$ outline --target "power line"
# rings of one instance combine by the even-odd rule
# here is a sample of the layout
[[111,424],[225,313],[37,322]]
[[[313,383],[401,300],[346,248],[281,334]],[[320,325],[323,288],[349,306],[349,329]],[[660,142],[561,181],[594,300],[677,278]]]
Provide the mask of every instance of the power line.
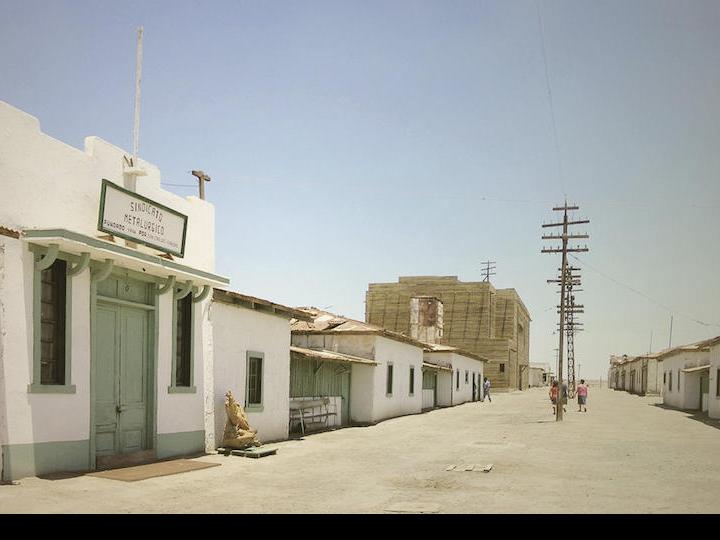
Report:
[[667,311],[672,314],[679,314],[696,323],[708,327],[720,327],[720,324],[712,323],[708,323],[695,318],[658,301],[644,293],[610,276],[574,255],[571,255],[573,258],[582,263],[597,273],[615,283],[639,295]]
[[563,193],[566,197],[561,161],[559,142],[557,132],[553,101],[548,69],[546,53],[544,30],[540,8],[538,0],[535,1],[536,5],[541,38],[545,76],[550,108],[553,131],[556,154],[558,170],[558,174]]

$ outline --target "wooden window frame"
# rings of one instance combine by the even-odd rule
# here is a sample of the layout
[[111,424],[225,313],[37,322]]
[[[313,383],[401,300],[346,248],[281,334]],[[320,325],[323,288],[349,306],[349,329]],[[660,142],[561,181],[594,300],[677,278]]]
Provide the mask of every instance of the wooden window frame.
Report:
[[392,362],[388,362],[386,372],[386,397],[392,397],[393,393],[394,365]]
[[[43,270],[33,269],[33,362],[32,381],[27,388],[27,393],[39,393],[72,394],[76,393],[76,387],[71,380],[72,366],[72,283],[73,277],[69,272],[71,265],[71,257],[65,253],[59,253],[53,265],[60,261],[65,262],[65,272],[64,347],[64,376],[62,384],[42,384],[42,346],[41,341],[42,327],[41,323],[42,277]],[[30,249],[33,253],[34,265],[46,251],[41,249]]]
[[[255,351],[246,351],[245,389],[245,397],[244,401],[245,405],[245,410],[249,412],[262,412],[264,409],[264,405],[265,389],[264,382],[266,378],[264,356],[265,356],[263,352]],[[260,403],[250,403],[250,368],[252,360],[260,360]]]
[[414,396],[415,378],[414,376],[415,372],[415,367],[416,366],[412,365],[409,368],[409,396]]
[[[171,383],[168,389],[168,393],[197,393],[194,383],[195,353],[195,303],[193,300],[193,293],[191,290],[186,296],[180,299],[172,298],[172,356]],[[190,316],[189,349],[189,385],[179,385],[177,379],[177,331],[178,301],[187,301],[189,305]]]

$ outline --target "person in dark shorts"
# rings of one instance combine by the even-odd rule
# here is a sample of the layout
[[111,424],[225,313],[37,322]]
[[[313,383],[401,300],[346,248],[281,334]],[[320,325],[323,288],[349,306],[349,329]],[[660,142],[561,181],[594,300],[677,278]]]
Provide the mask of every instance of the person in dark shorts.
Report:
[[550,388],[549,395],[551,402],[553,406],[553,414],[556,414],[556,407],[559,390],[559,388],[557,380],[553,380]]

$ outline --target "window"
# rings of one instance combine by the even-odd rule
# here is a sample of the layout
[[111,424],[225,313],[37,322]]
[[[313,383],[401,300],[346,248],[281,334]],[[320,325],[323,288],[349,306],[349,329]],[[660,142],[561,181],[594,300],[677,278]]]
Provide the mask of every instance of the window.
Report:
[[456,370],[456,389],[459,389],[460,387],[460,371],[458,370]]
[[718,369],[716,373],[716,397],[720,397],[720,369]]
[[264,354],[256,352],[248,351],[247,356],[246,385],[246,393],[245,406],[249,409],[257,409],[262,407],[263,387],[263,366]]
[[184,297],[175,301],[175,352],[174,387],[192,387],[193,380],[192,369],[192,353],[193,341],[192,337],[193,323],[193,311],[192,292]]
[[666,377],[667,373],[665,372],[664,371],[663,378],[663,383],[665,386],[666,382]]
[[393,364],[389,363],[387,367],[386,393],[389,396],[391,396],[393,391]]
[[410,396],[414,395],[414,380],[415,368],[414,366],[410,366],[409,379],[409,394]]
[[668,390],[671,391],[672,391],[673,383],[673,376],[672,378],[673,373],[671,372],[669,372],[668,385]]
[[505,373],[505,365],[504,363],[500,363],[499,366],[499,372],[501,373]]
[[465,372],[465,384],[468,384],[469,380],[469,373],[467,369]]
[[41,370],[40,385],[65,385],[65,379],[66,297],[66,261],[56,260],[49,268],[41,272],[40,281],[41,290],[40,295],[40,366]]

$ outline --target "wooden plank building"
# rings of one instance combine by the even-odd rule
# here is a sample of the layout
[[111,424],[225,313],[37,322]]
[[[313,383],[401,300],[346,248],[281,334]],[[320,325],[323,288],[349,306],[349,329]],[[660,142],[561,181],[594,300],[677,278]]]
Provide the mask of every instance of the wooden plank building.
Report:
[[480,355],[490,360],[485,367],[485,374],[490,380],[494,390],[526,389],[528,385],[529,345],[529,326],[531,319],[527,310],[515,289],[496,289],[490,282],[460,282],[456,276],[419,276],[415,277],[400,277],[397,283],[370,283],[366,295],[366,322],[411,336],[411,302],[413,298],[434,297],[440,300],[443,306],[443,331],[438,343],[454,346]]

